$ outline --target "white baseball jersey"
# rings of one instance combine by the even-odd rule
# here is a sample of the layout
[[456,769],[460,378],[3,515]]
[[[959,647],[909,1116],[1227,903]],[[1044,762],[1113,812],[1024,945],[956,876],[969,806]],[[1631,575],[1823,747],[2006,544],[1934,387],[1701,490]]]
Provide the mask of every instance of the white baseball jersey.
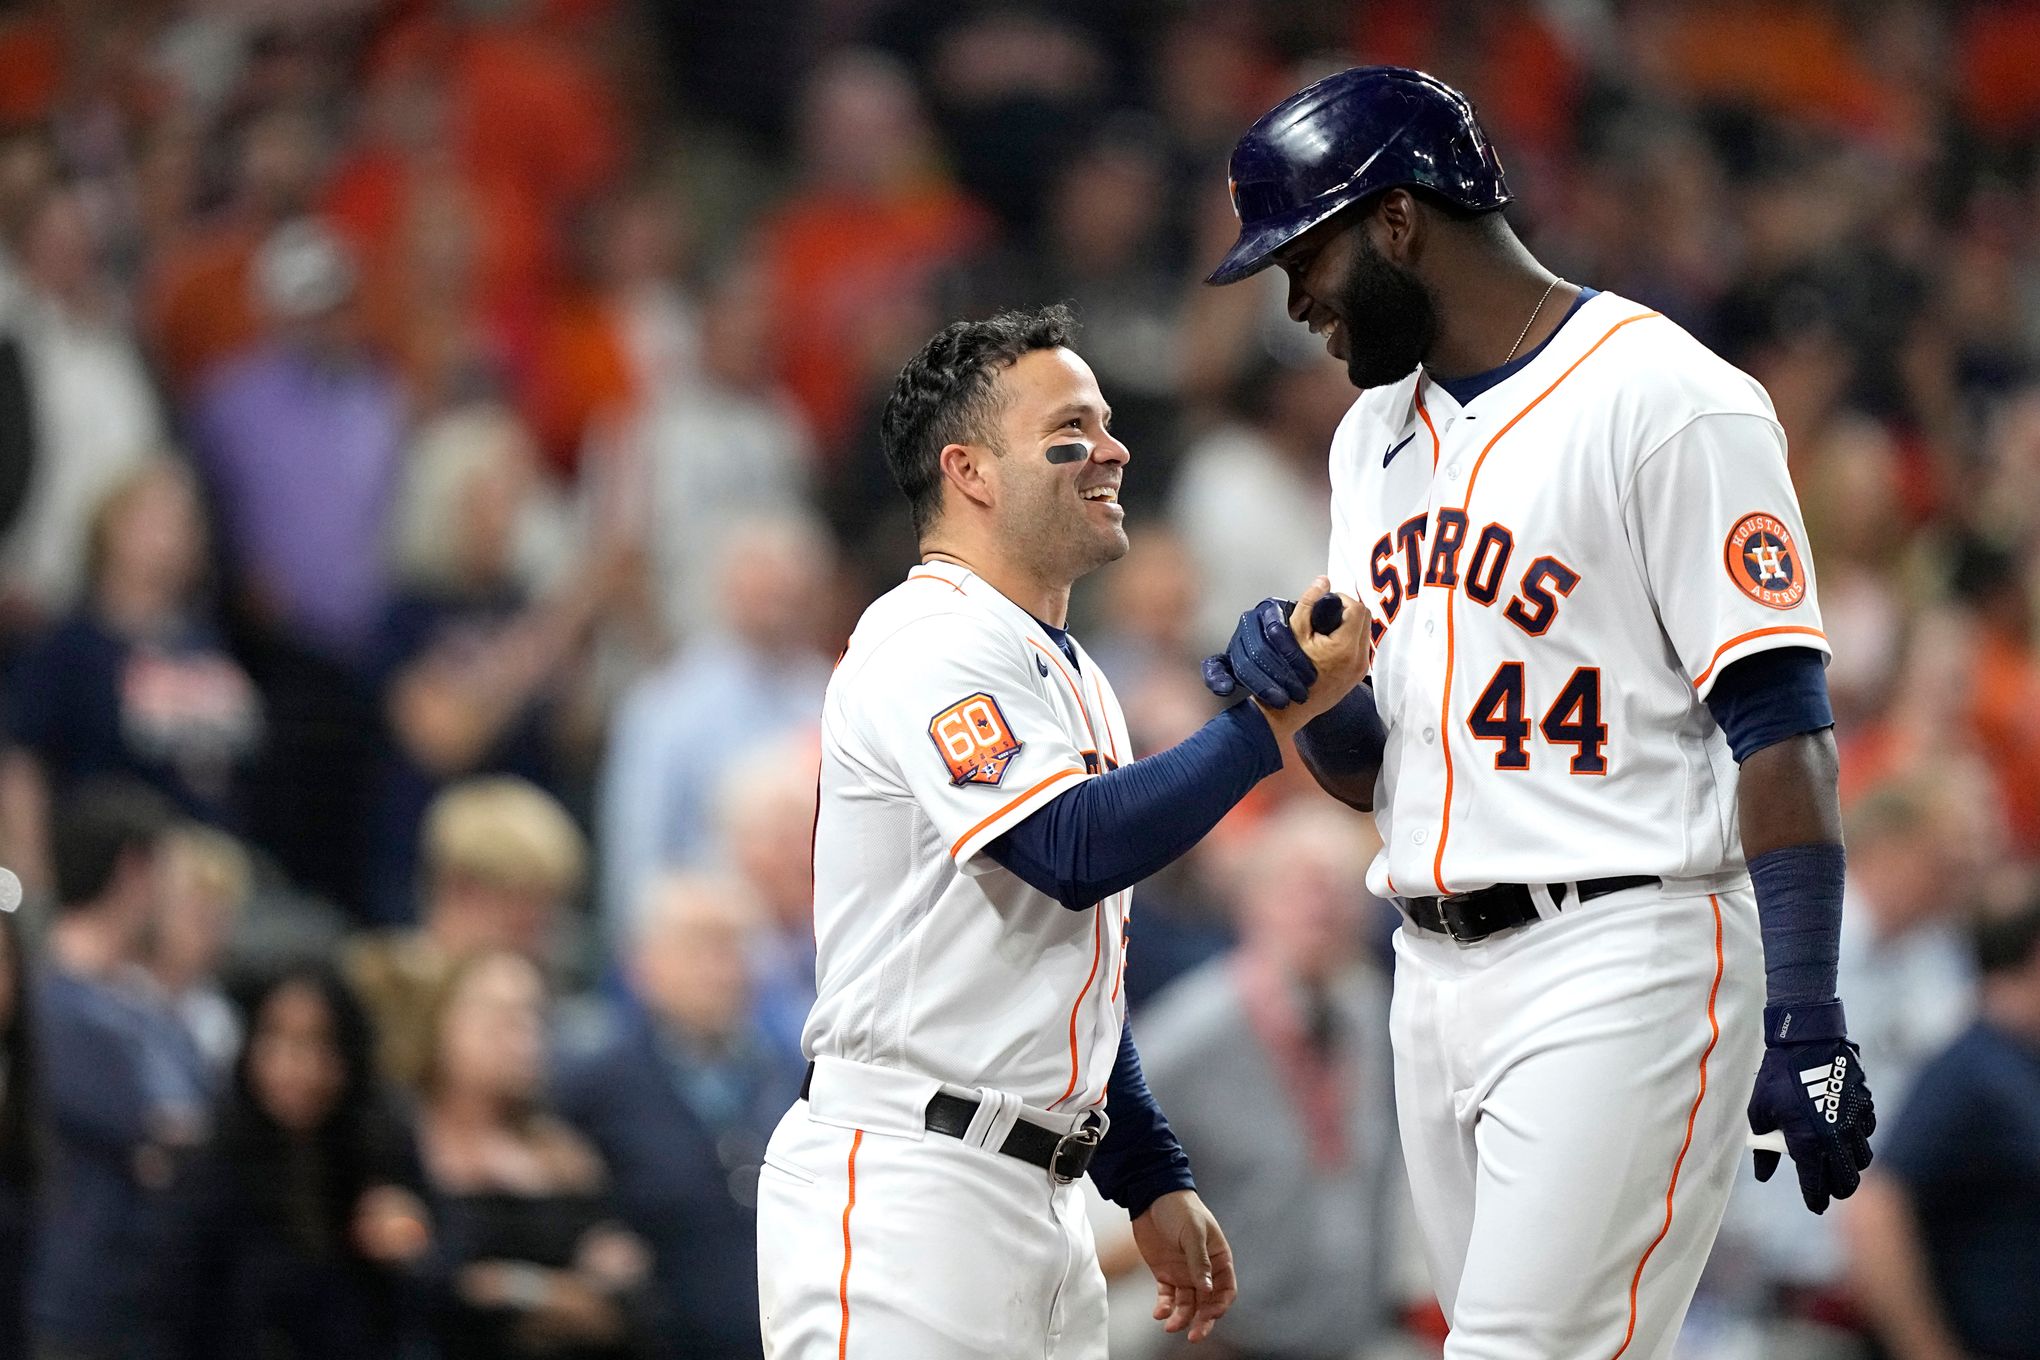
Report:
[[1122,981],[1129,893],[1121,892],[1090,910],[1073,912],[996,864],[984,847],[1079,781],[1131,758],[1124,717],[1105,677],[1079,647],[1075,664],[1033,618],[967,569],[939,562],[921,565],[866,610],[827,689],[814,856],[818,996],[802,1039],[808,1053],[899,1069],[963,1087],[1000,1089],[1037,1108],[1067,1113],[1102,1103],[1124,1024]]
[[1462,406],[1423,374],[1362,393],[1332,443],[1333,525],[1329,570],[1334,586],[1367,602],[1375,618],[1374,694],[1389,734],[1375,802],[1383,844],[1368,883],[1377,895],[1423,895],[1507,883],[1555,883],[1631,873],[1686,880],[1740,867],[1733,759],[1703,700],[1726,665],[1763,649],[1800,645],[1827,653],[1782,431],[1764,389],[1666,318],[1606,292],[1588,299],[1528,364]]

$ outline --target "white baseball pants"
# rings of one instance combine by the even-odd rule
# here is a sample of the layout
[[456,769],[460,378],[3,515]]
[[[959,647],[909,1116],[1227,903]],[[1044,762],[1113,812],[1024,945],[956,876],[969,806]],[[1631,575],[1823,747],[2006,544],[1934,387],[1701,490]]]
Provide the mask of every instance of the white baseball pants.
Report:
[[1446,1360],[1665,1360],[1670,1354],[1745,1155],[1746,1107],[1760,1058],[1764,973],[1754,897],[1741,883],[1713,894],[1669,887],[1628,889],[1470,945],[1405,925],[1395,936],[1396,967],[1391,1019],[1400,1128],[1424,1248],[1450,1331]]
[[[1046,1170],[996,1151],[1022,1109],[1014,1097],[995,1091],[952,1091],[984,1102],[965,1140],[925,1130],[926,1102],[943,1086],[912,1074],[819,1058],[808,1101],[796,1102],[771,1137],[759,1183],[758,1240],[761,1322],[766,1360],[1106,1360],[1106,1290],[1080,1184],[1055,1185]],[[1028,1110],[1030,1119],[1069,1131],[1081,1118]]]

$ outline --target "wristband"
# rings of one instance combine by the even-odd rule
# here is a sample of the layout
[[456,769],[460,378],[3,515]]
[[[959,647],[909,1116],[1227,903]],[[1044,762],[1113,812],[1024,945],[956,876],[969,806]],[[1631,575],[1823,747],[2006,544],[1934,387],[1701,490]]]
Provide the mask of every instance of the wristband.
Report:
[[1792,1043],[1842,1039],[1846,1037],[1846,1022],[1842,1003],[1838,998],[1811,1005],[1781,1005],[1767,1006],[1763,1015],[1764,1038],[1767,1046],[1779,1046]]

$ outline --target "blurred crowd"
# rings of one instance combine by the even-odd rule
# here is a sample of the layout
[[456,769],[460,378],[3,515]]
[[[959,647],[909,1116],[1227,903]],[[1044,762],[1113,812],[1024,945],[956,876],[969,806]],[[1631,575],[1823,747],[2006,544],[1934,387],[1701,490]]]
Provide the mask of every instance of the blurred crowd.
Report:
[[[1814,1220],[1782,1182],[1740,1190],[1683,1343],[1684,1358],[2040,1355],[2040,1074],[2040,894],[2040,9],[2012,0],[881,0],[4,0],[0,33],[0,851],[27,899],[0,923],[0,1356],[100,1360],[188,1357],[756,1357],[751,1206],[764,1139],[797,1090],[812,969],[808,864],[820,691],[856,613],[912,562],[912,535],[875,443],[876,411],[900,363],[948,318],[1067,299],[1133,458],[1124,487],[1134,551],[1078,589],[1075,626],[1114,678],[1143,751],[1173,744],[1212,711],[1195,663],[1262,594],[1294,594],[1324,563],[1328,435],[1352,397],[1342,369],[1284,316],[1280,284],[1201,289],[1231,232],[1225,156],[1251,119],[1309,78],[1363,60],[1422,66],[1470,92],[1506,162],[1520,233],[1562,275],[1660,308],[1766,384],[1788,433],[1829,632],[1851,858],[1842,984],[1892,1148],[1860,1200]],[[1360,881],[1373,832],[1286,771],[1136,899],[1128,990],[1151,1076],[1239,1253],[1243,1300],[1211,1350],[1276,1360],[1427,1353],[1441,1330],[1406,1236],[1385,1058],[1387,908]],[[1133,1282],[1124,1354],[1161,1354]],[[1107,1270],[1141,1273],[1101,1207]]]

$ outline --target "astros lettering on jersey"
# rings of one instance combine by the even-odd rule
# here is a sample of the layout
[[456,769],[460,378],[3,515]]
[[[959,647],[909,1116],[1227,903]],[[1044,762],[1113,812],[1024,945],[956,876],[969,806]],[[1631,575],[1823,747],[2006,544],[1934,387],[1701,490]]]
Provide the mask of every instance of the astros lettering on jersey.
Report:
[[1335,433],[1331,455],[1334,522],[1329,571],[1334,586],[1370,603],[1375,622],[1374,692],[1389,733],[1375,805],[1384,846],[1370,870],[1369,887],[1379,895],[1428,895],[1508,882],[1559,883],[1627,873],[1685,880],[1741,864],[1735,817],[1736,766],[1702,701],[1726,665],[1767,648],[1799,645],[1827,653],[1799,509],[1787,474],[1784,435],[1764,389],[1661,315],[1605,292],[1583,303],[1532,363],[1466,410],[1423,375],[1363,393]]

